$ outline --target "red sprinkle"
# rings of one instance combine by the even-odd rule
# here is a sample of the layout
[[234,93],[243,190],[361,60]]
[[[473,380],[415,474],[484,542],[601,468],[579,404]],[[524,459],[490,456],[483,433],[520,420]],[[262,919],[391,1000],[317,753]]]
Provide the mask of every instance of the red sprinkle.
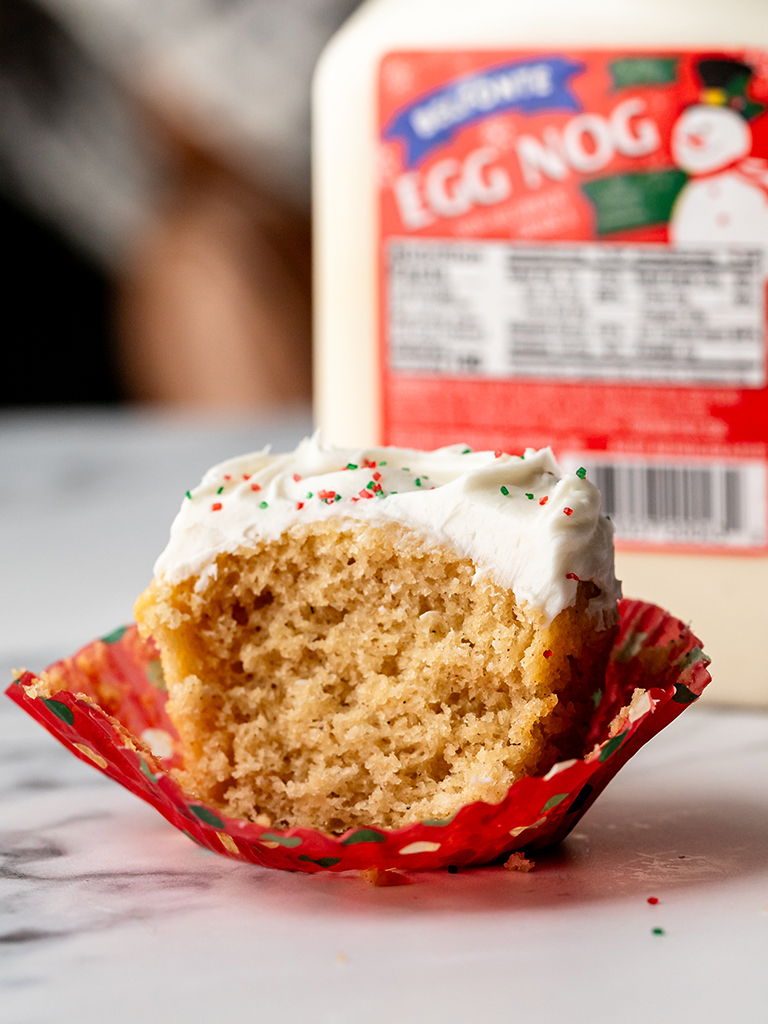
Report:
[[304,507],[304,503],[303,501],[301,502],[297,502],[297,503],[296,507],[298,511]]
[[211,511],[217,511],[221,510],[222,506],[222,503],[218,502],[215,503],[211,505]]
[[369,461],[368,459],[364,459],[362,464],[364,468],[369,468],[374,469],[377,465],[376,461]]
[[250,479],[251,474],[243,474],[243,480],[246,481]]
[[546,497],[541,498],[539,502],[539,504],[543,506],[544,505],[548,502],[548,496],[544,496]]
[[552,655],[552,651],[550,650],[545,650],[542,655],[546,658],[550,658]]
[[656,897],[649,897],[647,900],[648,904],[655,905],[659,903],[659,899]]
[[378,481],[381,479],[381,473],[377,472],[373,474],[373,480]]
[[322,490],[317,492],[318,496],[321,500],[334,500],[336,492],[331,490]]
[[295,482],[300,482],[302,478],[299,474],[293,474],[293,478]]
[[503,451],[498,449],[494,451],[494,455],[497,459],[501,457],[503,453]]
[[372,492],[367,490],[368,489],[364,489],[359,492],[359,496],[363,498],[369,498],[367,499],[373,498]]
[[565,507],[563,511],[565,515],[569,516],[573,514],[573,510],[569,507]]
[[565,578],[571,580],[579,581],[581,579],[574,573],[567,573]]
[[261,490],[261,486],[257,484],[252,484],[251,486],[251,490],[257,492]]

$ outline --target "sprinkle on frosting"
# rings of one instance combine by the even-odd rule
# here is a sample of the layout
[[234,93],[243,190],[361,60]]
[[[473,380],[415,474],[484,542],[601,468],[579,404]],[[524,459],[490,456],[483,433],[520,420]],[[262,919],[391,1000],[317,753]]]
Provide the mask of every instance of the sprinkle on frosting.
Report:
[[[208,502],[185,500],[172,528],[170,542],[155,566],[155,575],[172,583],[197,575],[199,588],[216,572],[216,556],[245,547],[259,539],[276,540],[290,525],[334,518],[380,525],[398,523],[422,536],[426,544],[447,545],[477,565],[476,584],[488,579],[515,592],[516,598],[540,609],[548,621],[575,600],[578,580],[593,580],[601,593],[590,601],[589,610],[602,622],[606,612],[612,622],[620,589],[613,572],[612,527],[600,512],[600,492],[580,474],[563,474],[549,449],[529,449],[520,457],[495,452],[474,452],[465,445],[453,445],[430,452],[391,448],[343,450],[322,446],[317,436],[303,441],[293,453],[272,456],[267,450],[234,458],[211,469],[187,498],[210,498]],[[225,502],[209,501],[223,493]]]

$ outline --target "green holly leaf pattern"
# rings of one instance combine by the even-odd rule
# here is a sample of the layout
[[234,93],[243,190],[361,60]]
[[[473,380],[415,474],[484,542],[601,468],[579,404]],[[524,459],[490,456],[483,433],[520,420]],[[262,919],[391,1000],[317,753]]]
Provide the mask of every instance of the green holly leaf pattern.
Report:
[[101,638],[104,643],[109,644],[113,644],[121,640],[127,630],[128,627],[124,625],[119,627]]
[[212,811],[206,807],[198,805],[188,805],[190,810],[202,821],[219,829],[224,829],[224,822]]
[[345,846],[361,843],[367,843],[371,842],[378,843],[386,842],[386,836],[372,829],[360,829],[342,841],[342,845]]
[[323,868],[328,868],[340,862],[341,858],[327,857],[316,859],[303,855],[299,855],[299,860],[301,860],[313,863]]
[[43,702],[55,716],[70,726],[74,725],[74,716],[73,712],[69,706],[63,702],[48,698],[42,698]]
[[617,750],[621,747],[627,735],[627,730],[610,739],[604,746],[599,755],[598,759],[600,763],[604,762]]

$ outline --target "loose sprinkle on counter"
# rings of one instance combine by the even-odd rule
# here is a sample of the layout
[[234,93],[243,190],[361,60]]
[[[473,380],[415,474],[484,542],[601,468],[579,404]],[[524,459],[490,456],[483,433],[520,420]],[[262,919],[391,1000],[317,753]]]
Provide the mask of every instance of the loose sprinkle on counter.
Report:
[[502,495],[507,496],[508,496],[510,492],[509,491],[507,487],[502,485],[500,489]]
[[574,573],[567,573],[565,578],[567,579],[576,581],[580,581],[580,577]]
[[543,656],[548,659],[552,656],[552,651],[548,649],[543,652]]
[[665,934],[664,929],[659,927],[656,927],[652,929],[652,934],[657,935],[663,935]]
[[587,474],[586,468],[581,467],[576,470],[576,476],[583,480],[584,480]]
[[652,905],[656,905],[659,903],[659,899],[656,897],[649,897],[647,900],[648,903]]
[[566,516],[570,516],[573,514],[573,510],[569,507],[564,507],[563,511]]
[[192,495],[190,491],[188,489],[185,493],[186,497],[190,500],[192,500]]
[[220,502],[215,502],[217,503],[213,503],[211,507],[211,511],[218,511],[222,509],[222,503]]
[[268,507],[268,503],[266,501],[262,501],[261,500],[259,508],[265,509]]
[[542,506],[548,503],[548,496],[545,496],[539,500],[539,504]]
[[531,493],[526,493],[525,495],[529,500],[533,500],[534,499],[534,495]]

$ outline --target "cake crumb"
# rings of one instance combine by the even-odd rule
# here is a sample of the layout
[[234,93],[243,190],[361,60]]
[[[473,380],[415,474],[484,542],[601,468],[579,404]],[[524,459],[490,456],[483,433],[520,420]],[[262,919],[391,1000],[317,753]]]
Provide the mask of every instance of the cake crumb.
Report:
[[503,867],[511,871],[519,871],[527,873],[534,869],[534,862],[530,860],[521,852],[513,852],[504,863]]
[[376,887],[386,887],[412,884],[410,879],[395,869],[383,869],[376,867],[361,870],[360,874],[363,879],[370,884]]

